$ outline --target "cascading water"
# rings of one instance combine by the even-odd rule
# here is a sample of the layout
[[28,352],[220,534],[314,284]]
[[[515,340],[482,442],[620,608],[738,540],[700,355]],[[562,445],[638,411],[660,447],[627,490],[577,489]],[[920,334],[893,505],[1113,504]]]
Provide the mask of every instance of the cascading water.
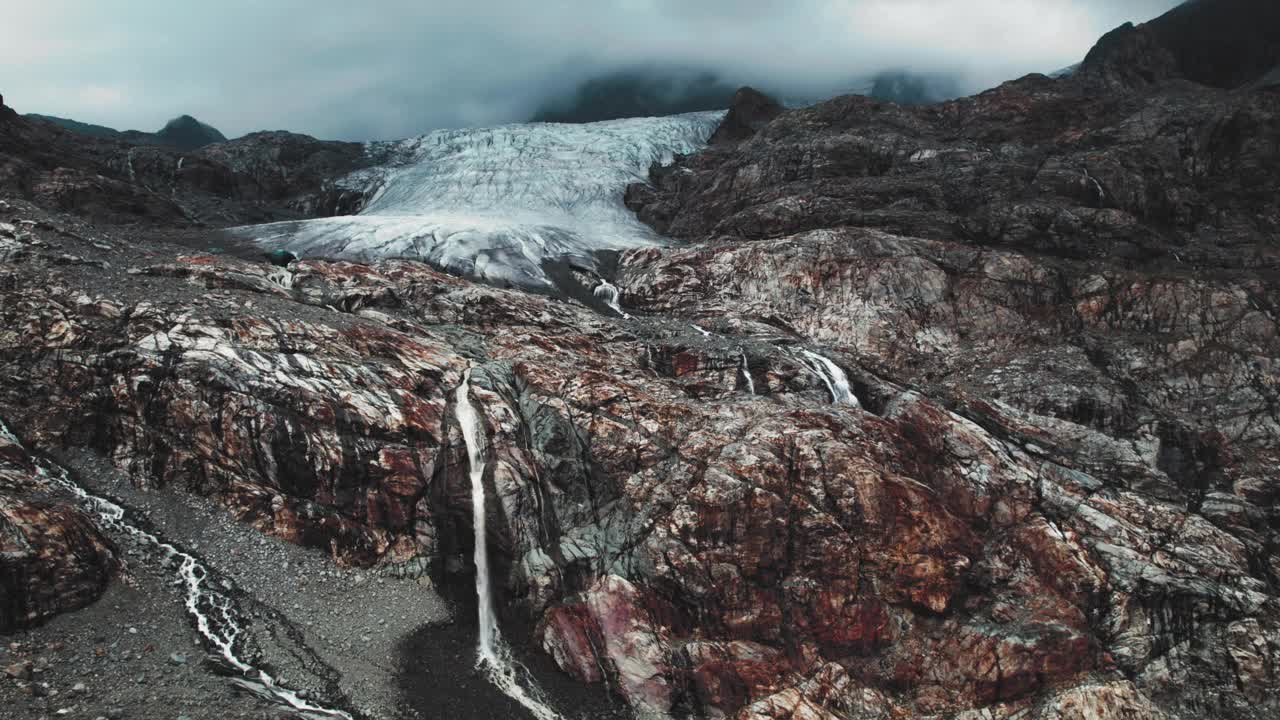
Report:
[[[165,565],[174,567],[186,591],[185,605],[188,612],[194,619],[200,636],[226,663],[242,674],[231,681],[255,695],[290,708],[295,714],[308,720],[354,720],[350,714],[307,702],[294,691],[283,686],[265,670],[255,667],[238,655],[236,646],[246,626],[237,613],[235,602],[228,594],[218,591],[210,582],[210,572],[196,557],[129,523],[123,507],[107,499],[90,493],[73,480],[64,468],[37,458],[37,473],[58,487],[72,494],[105,526],[143,546],[159,552]],[[0,436],[20,447],[19,439],[0,421]]]
[[743,377],[746,383],[749,394],[753,396],[756,395],[756,392],[753,379],[750,372],[747,356],[744,349],[740,348],[740,356],[741,364],[740,369]]
[[539,289],[553,287],[544,265],[566,260],[579,267],[597,269],[595,253],[660,243],[664,240],[626,208],[622,200],[627,184],[646,181],[653,162],[669,163],[675,154],[700,150],[725,115],[721,111],[656,118],[638,118],[572,125],[533,123],[479,129],[445,130],[394,143],[373,143],[366,150],[381,163],[340,180],[337,186],[361,194],[374,192],[359,215],[236,228],[234,233],[303,255],[367,261],[388,257],[406,257],[427,261],[454,273],[468,275],[487,281]]
[[620,292],[618,288],[606,280],[601,280],[592,292],[594,296],[599,299],[625,319],[630,319],[630,316],[620,307]]
[[1083,171],[1086,181],[1091,184],[1097,195],[1097,202],[1099,203],[1099,207],[1103,207],[1107,198],[1105,190],[1100,182],[1090,174],[1090,173],[1086,166]]
[[[483,478],[485,464],[484,449],[485,437],[481,420],[470,400],[470,368],[465,373],[456,393],[456,414],[468,453],[474,532],[474,560],[476,568],[476,587],[478,606],[478,625],[477,668],[484,672],[496,687],[530,711],[539,720],[560,720],[560,716],[538,697],[538,693],[527,673],[512,656],[510,649],[502,640],[493,606],[488,565],[486,526],[486,502]],[[531,688],[527,690],[521,683],[521,675]]]
[[810,366],[818,376],[822,378],[832,395],[834,404],[842,404],[860,407],[860,403],[852,391],[846,373],[841,368],[828,358],[804,349],[803,354],[808,360]]

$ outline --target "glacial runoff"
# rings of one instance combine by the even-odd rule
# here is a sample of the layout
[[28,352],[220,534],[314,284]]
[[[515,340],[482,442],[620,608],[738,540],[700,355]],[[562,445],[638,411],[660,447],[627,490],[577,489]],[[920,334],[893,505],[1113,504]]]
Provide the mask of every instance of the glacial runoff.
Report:
[[723,117],[724,112],[702,112],[670,117],[628,119],[577,125],[533,123],[483,129],[443,130],[400,142],[370,144],[366,151],[386,162],[346,177],[338,184],[371,195],[359,215],[252,226],[236,230],[272,249],[286,249],[298,255],[366,261],[389,257],[419,258],[453,273],[497,284],[510,284],[534,289],[551,287],[545,263],[564,261],[595,270],[595,250],[619,250],[661,242],[661,238],[635,218],[622,202],[626,185],[646,180],[650,166],[702,148]]

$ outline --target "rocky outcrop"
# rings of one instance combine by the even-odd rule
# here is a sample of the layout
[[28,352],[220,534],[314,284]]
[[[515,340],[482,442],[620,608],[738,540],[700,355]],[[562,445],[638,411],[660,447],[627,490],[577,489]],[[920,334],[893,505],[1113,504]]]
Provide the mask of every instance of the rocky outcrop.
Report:
[[975,97],[926,108],[908,108],[851,96],[788,113],[771,123],[747,144],[713,149],[653,174],[652,183],[629,190],[628,204],[657,229],[687,239],[734,237],[746,240],[782,237],[800,231],[844,226],[873,227],[903,235],[1081,259],[1103,255],[1122,263],[1159,261],[1176,265],[1224,267],[1275,267],[1278,254],[1272,239],[1279,214],[1271,188],[1276,186],[1274,150],[1267,141],[1277,121],[1280,95],[1270,92],[1231,94],[1179,85],[1148,94],[1094,95],[1074,80],[1030,76]]
[[0,426],[0,634],[39,624],[60,613],[80,608],[96,600],[104,591],[116,568],[116,559],[112,547],[87,516],[64,502],[40,499],[39,495],[48,491],[47,483],[40,475],[36,461]]
[[1280,7],[1268,0],[1196,0],[1184,3],[1162,16],[1139,26],[1127,24],[1105,36],[1089,54],[1080,68],[1081,78],[1118,88],[1142,87],[1178,78],[1217,88],[1235,89],[1255,81],[1280,63]]
[[171,120],[159,131],[153,136],[160,144],[169,145],[180,151],[190,152],[213,144],[226,142],[227,138],[217,129],[199,121],[189,115],[183,115]]
[[752,136],[784,111],[783,107],[770,97],[750,87],[743,87],[736,92],[725,118],[709,140],[709,144],[716,145],[740,142]]

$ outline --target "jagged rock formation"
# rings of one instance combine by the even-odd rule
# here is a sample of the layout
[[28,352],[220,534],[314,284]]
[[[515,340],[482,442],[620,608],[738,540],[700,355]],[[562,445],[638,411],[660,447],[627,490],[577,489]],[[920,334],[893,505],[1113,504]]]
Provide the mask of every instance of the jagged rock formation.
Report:
[[725,117],[708,142],[713,145],[739,142],[752,136],[766,125],[784,112],[784,108],[773,99],[753,88],[745,87],[737,91]]
[[[689,244],[625,251],[613,280],[631,320],[602,315],[575,303],[472,283],[402,259],[362,264],[309,259],[283,267],[185,251],[153,241],[129,245],[68,215],[16,200],[0,209],[0,413],[34,448],[91,447],[147,486],[213,496],[246,522],[357,565],[464,567],[473,542],[467,455],[451,404],[469,367],[471,399],[485,426],[489,537],[502,603],[535,617],[534,640],[573,678],[607,685],[641,710],[741,719],[1271,717],[1280,711],[1280,517],[1280,334],[1276,196],[1280,97],[1274,90],[1229,91],[1154,73],[1150,83],[1099,83],[1095,67],[1118,67],[1136,46],[1105,40],[1073,78],[1031,76],[975,97],[917,109],[851,96],[739,126],[739,138],[659,168],[626,198],[643,219]],[[834,370],[846,374],[858,402],[835,402]],[[218,164],[253,174],[255,147]],[[25,145],[12,155],[38,166],[41,148]],[[743,92],[743,112],[763,105]]]
[[1194,0],[1183,4],[1161,17],[1137,27],[1127,24],[1105,35],[1087,57],[1081,68],[1084,74],[1111,86],[1130,87],[1149,85],[1179,78],[1216,88],[1231,89],[1243,86],[1266,74],[1280,62],[1280,6],[1269,0]]

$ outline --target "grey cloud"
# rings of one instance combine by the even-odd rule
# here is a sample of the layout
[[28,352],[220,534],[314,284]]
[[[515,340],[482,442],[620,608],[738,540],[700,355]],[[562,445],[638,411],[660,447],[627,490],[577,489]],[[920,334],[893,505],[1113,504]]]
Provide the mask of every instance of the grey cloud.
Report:
[[1177,4],[1176,0],[789,0],[468,0],[380,0],[361,3],[332,0],[235,0],[198,4],[156,0],[44,0],[9,10],[0,31],[0,90],[18,110],[59,115],[120,128],[156,129],[169,117],[188,112],[234,136],[257,129],[290,129],[335,139],[398,138],[438,127],[483,125],[523,120],[551,94],[565,92],[590,75],[632,65],[657,63],[710,69],[735,82],[752,82],[809,93],[845,89],[856,79],[889,67],[962,72],[969,91],[1029,72],[1053,70],[1078,61],[1100,34],[1124,22],[1153,18]]

